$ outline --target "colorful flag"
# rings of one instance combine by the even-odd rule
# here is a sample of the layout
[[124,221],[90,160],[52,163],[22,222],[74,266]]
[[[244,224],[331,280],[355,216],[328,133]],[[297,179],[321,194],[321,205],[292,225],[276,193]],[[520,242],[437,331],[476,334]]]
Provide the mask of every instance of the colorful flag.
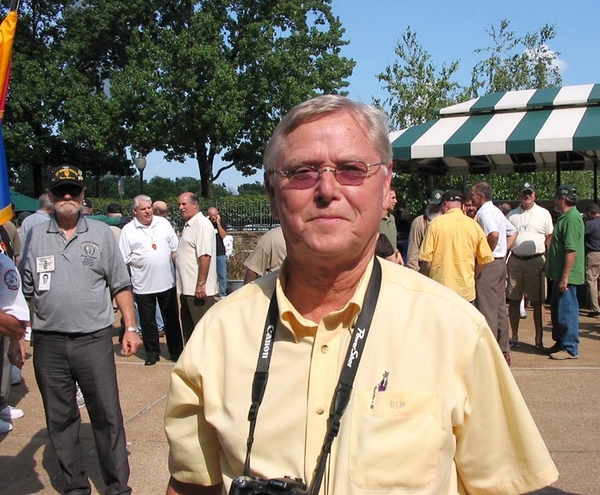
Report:
[[0,89],[2,97],[0,101],[0,225],[13,218],[13,213],[11,205],[8,175],[1,122],[3,121],[9,77],[10,77],[10,64],[13,44],[16,28],[18,16],[16,10],[11,10],[0,25]]
[[9,79],[10,77],[10,64],[12,51],[18,16],[17,11],[10,11],[0,26],[0,89],[1,93],[0,106],[0,122],[3,121]]
[[13,216],[9,186],[8,175],[2,130],[2,126],[0,123],[0,225],[4,224],[7,221],[11,220]]

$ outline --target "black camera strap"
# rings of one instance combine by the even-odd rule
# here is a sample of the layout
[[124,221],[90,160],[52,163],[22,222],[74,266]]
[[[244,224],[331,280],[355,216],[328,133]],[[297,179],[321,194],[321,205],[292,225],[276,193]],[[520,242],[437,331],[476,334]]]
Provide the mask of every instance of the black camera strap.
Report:
[[[321,485],[332,444],[339,431],[341,418],[349,403],[353,384],[362,355],[375,310],[381,284],[381,265],[375,256],[373,270],[367,288],[362,308],[354,328],[332,402],[332,406],[328,422],[328,429],[317,465],[316,472],[311,484],[309,494],[317,495]],[[243,475],[250,476],[250,458],[254,437],[257,416],[266,388],[276,329],[279,318],[276,296],[274,291],[270,304],[263,334],[256,371],[254,375],[252,390],[252,402],[247,419],[250,423],[246,457]]]

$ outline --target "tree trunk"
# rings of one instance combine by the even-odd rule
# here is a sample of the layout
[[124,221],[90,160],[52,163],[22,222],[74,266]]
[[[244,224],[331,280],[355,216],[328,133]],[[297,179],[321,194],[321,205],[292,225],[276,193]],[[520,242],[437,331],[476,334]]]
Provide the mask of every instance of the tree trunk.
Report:
[[198,146],[196,152],[196,154],[199,168],[201,184],[201,197],[206,198],[212,197],[212,171],[214,156],[213,152],[207,152],[207,148]]
[[31,164],[33,183],[33,187],[34,197],[37,198],[45,192],[46,188],[44,185],[44,180],[42,176],[42,163],[33,163]]

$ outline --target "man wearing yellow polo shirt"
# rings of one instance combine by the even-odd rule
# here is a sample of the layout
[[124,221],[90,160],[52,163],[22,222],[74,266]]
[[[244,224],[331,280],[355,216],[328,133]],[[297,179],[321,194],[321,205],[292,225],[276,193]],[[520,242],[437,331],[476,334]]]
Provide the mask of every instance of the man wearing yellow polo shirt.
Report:
[[324,95],[299,104],[279,123],[265,151],[265,179],[273,212],[280,221],[288,249],[282,269],[257,279],[213,306],[200,321],[172,373],[164,423],[170,447],[168,494],[271,493],[260,487],[275,486],[278,493],[290,493],[303,482],[295,480],[266,481],[287,476],[305,481],[312,495],[402,494],[525,493],[545,486],[557,479],[557,472],[506,363],[483,316],[464,299],[418,273],[375,257],[380,217],[392,172],[392,157],[385,116],[375,108],[334,95]]
[[472,303],[475,299],[475,275],[486,263],[491,263],[494,259],[485,235],[478,223],[463,213],[462,208],[463,194],[456,190],[450,190],[442,195],[442,215],[432,219],[419,252],[419,256],[421,273],[450,288],[466,300]]

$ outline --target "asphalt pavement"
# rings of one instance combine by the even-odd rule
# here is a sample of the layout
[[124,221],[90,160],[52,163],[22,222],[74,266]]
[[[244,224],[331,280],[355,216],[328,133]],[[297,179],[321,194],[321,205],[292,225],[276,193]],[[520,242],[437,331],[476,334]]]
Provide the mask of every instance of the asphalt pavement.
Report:
[[[553,361],[534,348],[533,318],[529,307],[528,317],[520,321],[520,343],[513,351],[511,368],[560,473],[560,477],[556,484],[534,493],[541,495],[577,494],[582,495],[600,495],[600,318],[587,318],[587,310],[580,311],[580,356],[578,360]],[[163,416],[172,363],[163,359],[154,366],[144,366],[144,351],[140,350],[137,356],[126,358],[120,355],[116,332],[114,342],[122,408],[125,421],[131,471],[130,484],[136,494],[164,494],[169,476],[167,466],[168,448],[163,429]],[[43,407],[32,370],[31,349],[28,344],[28,359],[24,368],[22,384],[12,387],[10,403],[24,410],[25,417],[13,421],[14,431],[0,436],[0,494],[14,495],[62,493],[63,479],[46,431]],[[80,434],[85,452],[85,459],[94,494],[105,492],[99,469],[88,415],[84,407]],[[543,340],[547,346],[552,344],[547,314]],[[161,338],[165,356],[167,346]]]

